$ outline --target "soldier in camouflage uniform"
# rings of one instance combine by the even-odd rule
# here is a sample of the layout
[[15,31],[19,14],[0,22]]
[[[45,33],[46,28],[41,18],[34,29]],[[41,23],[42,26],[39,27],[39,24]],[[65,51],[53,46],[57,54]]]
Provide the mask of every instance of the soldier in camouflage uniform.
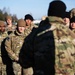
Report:
[[24,33],[25,29],[25,21],[23,19],[19,19],[21,20],[18,20],[16,32],[15,30],[14,33],[12,33],[7,39],[6,37],[5,46],[6,50],[8,53],[8,54],[12,61],[13,65],[14,74],[17,75],[21,75],[22,67],[20,65],[19,60],[19,56],[20,50],[24,41],[25,35]]
[[1,54],[2,50],[1,49],[3,48],[1,48],[3,40],[8,36],[7,32],[5,30],[5,23],[2,21],[0,21],[0,75],[7,75],[6,72],[6,66],[3,62],[2,57],[2,52]]
[[28,35],[32,30],[34,26],[35,28],[38,27],[37,25],[33,24],[33,20],[34,20],[32,16],[30,14],[26,14],[24,19],[26,24],[26,28],[25,33]]
[[6,31],[8,31],[8,35],[9,34],[15,31],[16,27],[16,25],[13,25],[12,22],[12,17],[8,15],[7,17],[6,15],[5,21],[6,19],[7,26],[6,27]]
[[55,0],[51,2],[48,10],[48,16],[45,20],[40,23],[39,27],[35,29],[33,29],[29,36],[26,38],[24,44],[22,48],[22,52],[20,57],[21,61],[21,63],[22,67],[26,69],[26,68],[33,67],[34,73],[34,75],[75,75],[75,40],[74,42],[75,38],[75,34],[67,27],[66,27],[64,22],[63,19],[65,16],[66,6],[63,2],[58,0]]
[[71,18],[70,21],[70,28],[75,34],[75,16]]
[[74,8],[70,10],[70,20],[74,15],[75,17],[75,8]]

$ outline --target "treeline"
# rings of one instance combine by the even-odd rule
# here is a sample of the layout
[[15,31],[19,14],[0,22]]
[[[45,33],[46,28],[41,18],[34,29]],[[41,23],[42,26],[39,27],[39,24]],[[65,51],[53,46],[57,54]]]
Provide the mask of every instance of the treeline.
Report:
[[15,22],[19,19],[17,18],[16,14],[13,14],[13,15],[10,13],[9,12],[7,9],[7,8],[4,7],[2,11],[2,9],[0,9],[0,20],[6,21],[5,20],[6,16],[9,15],[12,17],[12,21]]

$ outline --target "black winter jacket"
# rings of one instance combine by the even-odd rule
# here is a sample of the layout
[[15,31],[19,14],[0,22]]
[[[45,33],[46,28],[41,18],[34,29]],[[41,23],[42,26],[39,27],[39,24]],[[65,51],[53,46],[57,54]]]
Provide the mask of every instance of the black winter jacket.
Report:
[[20,57],[20,62],[22,67],[24,68],[33,67],[34,71],[34,75],[51,75],[49,74],[54,75],[54,71],[55,57],[55,46],[54,42],[53,33],[52,31],[48,31],[49,27],[50,29],[50,24],[48,20],[44,20],[46,21],[42,21],[39,26],[38,28],[33,28],[33,29],[29,36],[28,35],[26,39],[25,37],[25,41],[21,50]]

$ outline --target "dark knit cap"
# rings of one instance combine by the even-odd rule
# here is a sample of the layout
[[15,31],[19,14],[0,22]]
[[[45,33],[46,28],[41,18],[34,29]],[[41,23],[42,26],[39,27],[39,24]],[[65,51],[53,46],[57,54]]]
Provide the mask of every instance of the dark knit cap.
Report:
[[29,19],[32,21],[34,20],[32,16],[29,14],[25,15],[25,16],[24,20]]
[[0,26],[5,26],[5,25],[4,21],[0,21]]
[[75,22],[75,16],[71,18],[70,20],[71,24],[73,22]]
[[56,0],[52,1],[49,5],[48,12],[48,16],[55,16],[63,18],[65,17],[66,7],[65,3],[59,0]]
[[23,19],[19,19],[17,23],[17,26],[20,27],[25,27],[25,25],[26,25],[24,20]]

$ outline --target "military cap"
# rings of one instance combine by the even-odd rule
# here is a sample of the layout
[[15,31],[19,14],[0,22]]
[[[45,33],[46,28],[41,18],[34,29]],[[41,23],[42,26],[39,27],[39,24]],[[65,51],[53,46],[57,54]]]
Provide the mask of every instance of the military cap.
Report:
[[5,26],[5,25],[4,21],[0,21],[0,26]]
[[25,16],[24,20],[29,19],[32,21],[34,20],[32,16],[29,14],[25,15]]
[[48,16],[54,16],[64,18],[65,17],[66,9],[66,5],[63,1],[57,0],[53,0],[55,1],[50,2],[48,10]]
[[23,19],[19,19],[17,23],[17,26],[20,27],[25,27],[25,25],[26,25],[24,20]]
[[73,22],[75,22],[75,16],[71,18],[70,20],[71,24]]
[[8,19],[12,20],[12,17],[8,15],[7,17],[6,15],[6,21]]

